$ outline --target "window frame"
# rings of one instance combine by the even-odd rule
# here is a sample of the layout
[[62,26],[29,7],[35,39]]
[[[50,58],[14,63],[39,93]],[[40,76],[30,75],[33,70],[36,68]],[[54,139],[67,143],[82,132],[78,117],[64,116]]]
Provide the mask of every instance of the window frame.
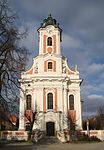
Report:
[[[53,63],[52,62],[48,62],[48,70],[52,70],[53,68]],[[51,66],[51,67],[50,68],[50,66]]]
[[32,104],[32,98],[31,94],[27,94],[29,95],[26,95],[26,110],[31,110]]
[[53,93],[49,92],[47,95],[47,109],[53,109]]
[[47,46],[52,46],[52,37],[48,37],[47,40]]
[[72,95],[69,95],[69,110],[74,110],[74,95],[70,94]]

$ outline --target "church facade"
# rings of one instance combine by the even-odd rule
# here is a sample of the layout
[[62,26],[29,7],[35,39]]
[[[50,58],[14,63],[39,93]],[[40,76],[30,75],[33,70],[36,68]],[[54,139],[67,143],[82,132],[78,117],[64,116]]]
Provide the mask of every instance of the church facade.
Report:
[[[45,20],[44,18],[43,22],[38,30],[39,40],[39,54],[37,57],[33,58],[33,64],[30,70],[25,71],[27,72],[22,72],[20,82],[21,86],[20,97],[19,123],[19,130],[21,130],[26,131],[30,124],[29,118],[28,120],[26,116],[28,116],[32,122],[33,118],[34,117],[35,117],[33,125],[32,130],[38,129],[45,132],[47,136],[48,135],[55,135],[57,131],[70,130],[73,128],[77,130],[82,130],[81,105],[80,90],[80,86],[82,82],[82,78],[80,80],[79,73],[76,66],[74,70],[72,70],[68,67],[67,58],[63,56],[61,56],[61,53],[60,44],[62,40],[62,30],[59,25],[55,19],[54,20],[50,14]],[[35,112],[35,116],[33,115]]]

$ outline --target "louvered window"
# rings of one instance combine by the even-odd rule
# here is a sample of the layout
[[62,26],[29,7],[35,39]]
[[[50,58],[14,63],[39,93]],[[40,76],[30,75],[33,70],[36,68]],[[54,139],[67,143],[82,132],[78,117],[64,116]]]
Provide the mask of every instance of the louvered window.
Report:
[[52,39],[53,38],[49,37],[47,39],[47,46],[52,46]]

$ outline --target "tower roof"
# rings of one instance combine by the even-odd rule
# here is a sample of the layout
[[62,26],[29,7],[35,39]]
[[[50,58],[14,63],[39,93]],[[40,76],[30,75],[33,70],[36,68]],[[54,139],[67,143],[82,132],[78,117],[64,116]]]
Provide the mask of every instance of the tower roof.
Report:
[[44,28],[49,25],[53,25],[55,28],[59,28],[62,32],[62,30],[59,26],[59,23],[57,23],[56,19],[54,19],[51,15],[50,13],[49,16],[45,19],[44,19],[42,24],[41,22],[41,26],[38,30],[41,28]]

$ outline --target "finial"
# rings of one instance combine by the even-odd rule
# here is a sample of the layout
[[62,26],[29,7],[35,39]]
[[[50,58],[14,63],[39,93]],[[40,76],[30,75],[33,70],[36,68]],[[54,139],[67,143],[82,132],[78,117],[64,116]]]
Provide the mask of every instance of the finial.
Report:
[[77,73],[78,69],[77,65],[75,65],[75,66],[75,70]]
[[51,12],[48,16],[48,17],[52,17],[51,14]]

